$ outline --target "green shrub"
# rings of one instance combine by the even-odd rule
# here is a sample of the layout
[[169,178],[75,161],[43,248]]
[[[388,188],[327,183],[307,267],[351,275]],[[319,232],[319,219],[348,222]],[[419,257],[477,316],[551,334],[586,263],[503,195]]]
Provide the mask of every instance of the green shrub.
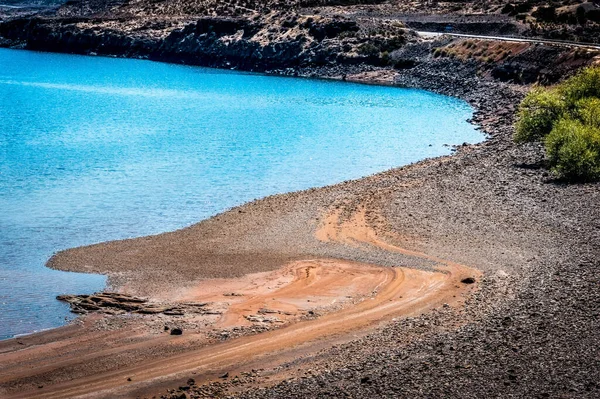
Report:
[[507,3],[509,4],[505,4],[503,8],[501,9],[501,13],[504,14],[508,14],[514,12],[515,8],[513,4]]
[[519,107],[514,139],[518,142],[535,141],[544,139],[547,158],[551,169],[561,177],[566,179],[587,181],[600,179],[600,67],[589,67],[552,89],[536,88],[527,95]]
[[396,36],[391,38],[384,41],[381,45],[380,51],[383,51],[392,52],[404,46],[406,39],[402,36]]
[[592,10],[588,10],[586,14],[586,18],[594,22],[599,23],[600,21],[600,10],[598,9],[590,9]]
[[574,108],[579,100],[588,97],[600,97],[600,67],[591,67],[584,69],[576,75],[568,79],[559,86],[559,89],[569,108]]
[[371,43],[367,42],[360,45],[357,50],[359,54],[368,56],[372,56],[379,55],[380,50],[380,48]]
[[593,97],[589,97],[578,101],[576,107],[576,112],[575,116],[583,123],[596,128],[600,128],[600,98]]
[[586,15],[586,11],[584,7],[583,6],[579,6],[576,10],[576,16],[577,22],[581,25],[585,25],[585,24],[587,21]]
[[556,12],[556,8],[553,6],[549,6],[547,7],[540,7],[535,11],[532,14],[532,16],[536,17],[537,20],[547,22],[555,22],[557,18]]
[[384,65],[388,65],[390,61],[390,56],[388,51],[385,51],[380,54],[380,60],[383,66]]
[[520,143],[524,142],[541,140],[544,137],[551,131],[555,123],[563,113],[565,109],[564,103],[558,91],[541,88],[536,88],[529,92],[520,105],[517,116],[516,131],[514,137],[515,141]]
[[564,118],[559,121],[545,140],[546,153],[552,170],[562,177],[571,180],[581,180],[586,181],[595,180],[600,178],[600,128],[588,125],[574,119]]

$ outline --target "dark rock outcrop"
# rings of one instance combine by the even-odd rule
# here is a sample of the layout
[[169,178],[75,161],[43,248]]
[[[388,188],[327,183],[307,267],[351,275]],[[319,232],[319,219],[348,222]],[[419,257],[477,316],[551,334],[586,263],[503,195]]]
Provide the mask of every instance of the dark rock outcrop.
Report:
[[221,313],[211,309],[208,303],[185,303],[167,304],[150,302],[146,299],[140,298],[118,293],[105,292],[91,295],[59,295],[56,299],[69,303],[73,313],[82,314],[93,312],[98,312],[112,314],[134,313],[143,314],[162,314],[170,316],[182,316],[186,314],[191,314],[212,315]]

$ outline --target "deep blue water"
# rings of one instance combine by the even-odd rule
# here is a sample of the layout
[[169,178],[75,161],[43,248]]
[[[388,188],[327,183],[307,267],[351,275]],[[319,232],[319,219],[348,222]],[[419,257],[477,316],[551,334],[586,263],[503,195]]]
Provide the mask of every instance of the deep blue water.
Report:
[[473,112],[463,101],[421,91],[314,80],[274,77],[132,60],[50,54],[0,49],[0,338],[57,326],[70,317],[67,306],[53,299],[57,294],[101,291],[106,281],[103,276],[54,271],[43,267],[47,259],[57,250],[103,241],[158,233],[184,227],[228,208],[267,195],[342,182],[429,157],[450,153],[445,144],[480,141],[483,137],[466,121]]

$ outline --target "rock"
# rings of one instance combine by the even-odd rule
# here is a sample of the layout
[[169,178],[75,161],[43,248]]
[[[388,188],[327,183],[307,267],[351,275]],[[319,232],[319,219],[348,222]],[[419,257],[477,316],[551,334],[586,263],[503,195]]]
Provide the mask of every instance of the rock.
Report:
[[170,335],[182,335],[183,333],[183,329],[181,328],[176,327],[171,329]]
[[148,307],[143,308],[136,311],[136,313],[145,314],[151,314],[166,313],[167,308],[163,307],[148,306]]
[[184,311],[180,310],[167,310],[163,312],[163,314],[171,316],[182,316],[185,314]]
[[272,316],[264,316],[262,315],[259,314],[255,315],[251,315],[243,316],[249,321],[255,323],[281,323],[284,322],[280,319],[276,317]]
[[202,314],[207,315],[220,315],[223,313],[219,311],[208,310],[204,312],[202,312]]
[[262,308],[258,310],[259,315],[260,314],[279,314],[280,312],[281,311],[271,309],[263,308]]
[[[92,295],[60,295],[56,297],[59,300],[70,303],[71,311],[75,313],[83,313],[89,311],[111,311],[115,313],[122,311],[139,311],[145,309],[146,299],[140,298],[118,293],[105,292]],[[153,305],[149,305],[151,310]]]
[[475,283],[476,280],[472,277],[468,277],[461,280],[461,282],[465,284],[471,284]]
[[222,375],[218,377],[222,379],[227,379],[229,376],[229,372],[227,372]]
[[85,314],[91,312],[101,312],[107,314],[122,314],[126,312],[144,314],[163,314],[169,316],[182,316],[187,313],[202,314],[221,314],[221,312],[211,310],[206,302],[195,302],[171,304],[151,303],[146,299],[118,293],[103,292],[92,295],[60,295],[56,297],[59,300],[70,303],[72,313]]

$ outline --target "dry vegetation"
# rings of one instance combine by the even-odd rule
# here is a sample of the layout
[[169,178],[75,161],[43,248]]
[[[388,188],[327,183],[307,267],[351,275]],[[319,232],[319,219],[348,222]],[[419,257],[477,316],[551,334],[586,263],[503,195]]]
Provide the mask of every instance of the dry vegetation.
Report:
[[466,39],[462,39],[444,46],[434,49],[434,57],[447,56],[445,57],[457,58],[464,61],[469,60],[475,60],[481,62],[499,62],[511,56],[519,54],[528,49],[532,45],[529,43],[521,43]]

